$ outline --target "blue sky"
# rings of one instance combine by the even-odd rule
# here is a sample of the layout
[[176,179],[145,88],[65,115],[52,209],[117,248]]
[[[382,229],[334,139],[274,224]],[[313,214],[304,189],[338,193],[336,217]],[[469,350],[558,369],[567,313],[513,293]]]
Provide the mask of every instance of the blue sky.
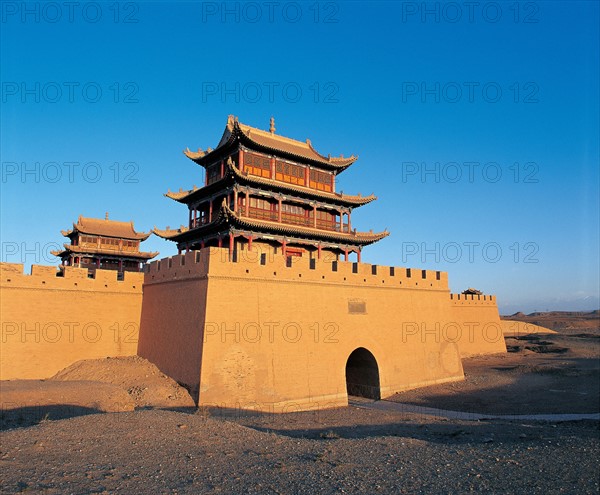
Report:
[[[364,262],[447,270],[453,292],[472,286],[497,295],[501,312],[598,309],[599,304],[599,2],[356,2],[84,2],[69,7],[61,2],[3,2],[1,23],[2,153],[1,212],[2,261],[47,264],[55,263],[48,251],[64,241],[59,231],[69,227],[79,214],[133,221],[139,231],[187,222],[186,208],[162,196],[167,190],[203,184],[202,170],[182,155],[183,148],[215,147],[230,113],[245,123],[265,129],[274,115],[278,134],[312,142],[322,154],[359,154],[359,160],[338,178],[337,189],[349,193],[377,194],[378,201],[354,211],[352,224],[360,230],[391,230],[391,236],[363,252]],[[144,244],[145,249],[173,255],[175,246],[154,236]]]

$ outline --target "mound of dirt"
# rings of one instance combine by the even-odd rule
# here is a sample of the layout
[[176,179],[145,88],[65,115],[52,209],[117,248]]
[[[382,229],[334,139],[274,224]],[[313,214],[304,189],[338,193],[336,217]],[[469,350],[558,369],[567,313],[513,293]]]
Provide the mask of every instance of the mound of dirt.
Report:
[[0,382],[0,408],[1,412],[0,427],[5,428],[15,426],[26,426],[34,424],[46,419],[62,419],[81,415],[104,412],[128,412],[134,410],[134,401],[122,388],[106,383],[83,381],[55,382],[44,380],[13,380]]
[[172,379],[164,374],[151,362],[138,356],[131,356],[127,357],[116,357],[100,359],[82,360],[75,363],[59,372],[49,380],[60,381],[87,380],[112,384],[120,387],[126,391],[134,402],[136,408],[180,408],[195,407],[195,403],[187,391]]

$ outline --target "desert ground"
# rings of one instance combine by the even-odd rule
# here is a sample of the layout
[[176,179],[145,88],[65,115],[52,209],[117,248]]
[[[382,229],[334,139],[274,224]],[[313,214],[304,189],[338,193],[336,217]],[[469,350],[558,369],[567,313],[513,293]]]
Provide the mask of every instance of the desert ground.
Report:
[[516,314],[506,318],[551,328],[557,333],[507,334],[507,354],[464,359],[465,381],[404,392],[382,401],[352,398],[349,407],[283,415],[255,414],[243,411],[196,408],[185,390],[142,358],[117,358],[76,363],[49,380],[1,382],[2,404],[0,458],[2,493],[86,494],[139,493],[170,494],[223,493],[516,493],[599,493],[600,341],[598,312],[583,314],[552,313],[529,315]]

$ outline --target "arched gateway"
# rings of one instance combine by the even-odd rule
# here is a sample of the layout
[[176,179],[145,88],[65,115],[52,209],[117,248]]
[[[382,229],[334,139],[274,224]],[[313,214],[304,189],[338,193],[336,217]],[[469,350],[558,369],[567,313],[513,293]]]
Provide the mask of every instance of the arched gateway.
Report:
[[361,347],[353,351],[349,357],[346,366],[346,378],[347,392],[349,396],[358,396],[378,400],[380,399],[380,386],[378,366],[373,354],[366,349]]

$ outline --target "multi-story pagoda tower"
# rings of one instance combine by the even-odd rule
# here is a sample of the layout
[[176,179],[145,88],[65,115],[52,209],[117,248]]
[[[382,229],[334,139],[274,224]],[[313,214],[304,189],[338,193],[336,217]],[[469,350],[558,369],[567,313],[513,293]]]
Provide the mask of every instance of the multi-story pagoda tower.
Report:
[[206,170],[204,187],[165,193],[167,197],[188,206],[189,213],[188,224],[177,229],[153,230],[158,236],[177,242],[179,252],[199,249],[210,246],[229,247],[230,255],[237,250],[252,250],[253,243],[260,243],[260,248],[289,256],[305,256],[321,258],[324,252],[333,254],[337,260],[343,254],[346,261],[350,252],[355,252],[359,262],[362,248],[385,237],[389,233],[358,232],[352,227],[351,214],[353,209],[375,200],[375,196],[347,195],[335,191],[335,177],[356,161],[357,157],[339,157],[323,156],[312,147],[310,140],[303,142],[277,135],[272,117],[269,132],[242,124],[234,116],[229,116],[224,133],[216,148],[192,152],[188,149],[184,151],[186,156]]
[[87,268],[92,276],[96,269],[115,270],[121,273],[125,271],[139,272],[147,261],[157,256],[159,252],[140,252],[140,243],[149,237],[151,233],[136,233],[132,222],[125,222],[109,220],[107,212],[105,219],[87,218],[80,216],[71,230],[61,231],[62,235],[70,239],[70,244],[64,244],[64,249],[59,251],[52,251],[52,254],[60,258],[63,265]]

